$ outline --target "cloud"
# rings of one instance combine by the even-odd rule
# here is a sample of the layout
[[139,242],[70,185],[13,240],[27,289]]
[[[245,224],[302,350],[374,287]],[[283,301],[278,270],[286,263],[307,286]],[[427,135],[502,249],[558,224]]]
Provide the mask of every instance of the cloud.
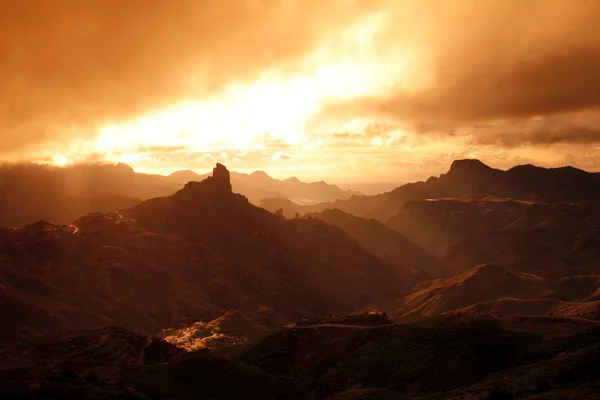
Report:
[[[495,0],[476,2],[455,0],[439,1],[419,1],[389,2],[388,27],[378,38],[380,47],[391,54],[404,54],[408,67],[401,70],[390,90],[376,95],[329,104],[320,118],[347,118],[360,116],[402,122],[421,132],[444,131],[452,133],[455,128],[476,122],[503,119],[524,119],[542,115],[564,114],[584,110],[600,111],[600,30],[596,27],[600,17],[600,2],[583,0],[564,1],[560,0]],[[557,138],[579,141],[597,140],[597,134],[587,130],[572,131],[567,138]]]
[[292,157],[288,154],[281,152],[277,152],[270,158],[272,161],[281,160],[290,160],[291,158]]
[[257,146],[261,147],[265,149],[279,149],[283,150],[287,149],[291,146],[286,143],[282,138],[275,137],[269,133],[264,133],[266,134],[259,135],[254,138],[251,144]]
[[2,137],[0,152],[18,151],[39,140],[70,138],[79,135],[92,135],[96,126],[101,123],[136,116],[187,98],[197,98],[219,90],[228,83],[253,79],[269,68],[280,67],[293,71],[297,62],[310,52],[322,38],[352,22],[357,15],[372,6],[372,2],[332,0],[325,4],[315,0],[289,1],[265,0],[179,0],[172,2],[160,0],[52,0],[21,0],[0,2],[0,133]]
[[484,125],[480,125],[471,130],[467,129],[472,138],[473,144],[496,145],[507,147],[513,147],[525,145],[549,145],[569,143],[583,145],[594,143],[600,143],[600,113],[593,110],[587,110],[571,113],[555,114],[523,119],[515,119]]

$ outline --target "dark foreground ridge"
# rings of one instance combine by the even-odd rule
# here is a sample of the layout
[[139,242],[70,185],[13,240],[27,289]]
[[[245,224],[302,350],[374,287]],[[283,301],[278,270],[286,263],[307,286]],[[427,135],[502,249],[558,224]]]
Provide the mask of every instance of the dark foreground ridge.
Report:
[[[185,352],[159,339],[146,337],[118,327],[76,332],[47,339],[29,341],[3,351],[0,363],[0,392],[2,398],[87,399],[192,399],[202,398],[235,399],[410,399],[417,400],[473,398],[478,399],[587,399],[600,397],[600,368],[598,364],[600,328],[591,322],[564,319],[532,318],[497,319],[480,314],[476,317],[438,317],[411,324],[387,324],[383,326],[328,324],[295,327],[267,337],[240,356],[226,357],[208,350]],[[555,326],[566,328],[557,333]]]

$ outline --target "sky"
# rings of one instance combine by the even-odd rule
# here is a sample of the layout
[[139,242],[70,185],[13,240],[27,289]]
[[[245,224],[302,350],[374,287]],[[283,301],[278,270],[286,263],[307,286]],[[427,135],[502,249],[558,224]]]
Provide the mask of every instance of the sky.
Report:
[[594,172],[600,169],[600,0],[326,0],[181,0],[170,2],[159,0],[21,0],[0,2],[0,160],[45,162],[61,165],[83,162],[126,162],[137,171],[166,174],[183,168],[204,172],[220,162],[237,171],[265,170],[273,176],[340,182],[410,181],[445,172],[453,159],[477,158],[498,169],[529,163],[547,167],[571,165]]

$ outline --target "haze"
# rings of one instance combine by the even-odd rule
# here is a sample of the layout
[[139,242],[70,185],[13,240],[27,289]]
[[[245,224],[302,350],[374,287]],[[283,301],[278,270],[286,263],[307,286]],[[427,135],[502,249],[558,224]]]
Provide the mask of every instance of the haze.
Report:
[[297,176],[306,179],[327,179],[335,182],[370,181],[410,181],[443,172],[454,158],[477,158],[499,169],[527,163],[550,167],[570,164],[592,171],[600,170],[600,55],[600,2],[583,0],[489,1],[351,1],[183,0],[175,2],[130,0],[50,1],[23,0],[0,5],[0,121],[0,157],[5,160],[45,162],[59,165],[101,161],[129,163],[136,171],[165,174],[185,168],[205,172],[219,161],[240,172],[262,169],[277,177]]

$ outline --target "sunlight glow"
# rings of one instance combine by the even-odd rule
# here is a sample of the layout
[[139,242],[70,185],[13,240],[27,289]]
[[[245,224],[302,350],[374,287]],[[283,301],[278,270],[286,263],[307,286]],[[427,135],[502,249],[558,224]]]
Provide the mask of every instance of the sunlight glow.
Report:
[[69,164],[70,162],[69,158],[67,156],[61,155],[56,155],[52,157],[51,165],[52,164],[58,166],[65,166]]
[[[263,145],[256,142],[256,138],[268,134],[271,139],[278,139],[289,145],[306,145],[311,136],[307,123],[312,115],[318,112],[325,101],[338,98],[348,98],[375,93],[388,83],[388,75],[382,73],[380,59],[372,51],[370,44],[374,36],[383,24],[381,16],[375,15],[358,22],[339,38],[324,43],[305,63],[312,64],[301,73],[291,76],[273,71],[267,71],[261,79],[246,85],[232,84],[216,97],[177,104],[165,110],[159,110],[128,122],[108,124],[101,128],[91,150],[96,154],[104,154],[107,161],[133,162],[138,161],[132,155],[144,148],[165,148],[180,147],[196,152],[255,149]],[[329,52],[323,50],[339,45],[339,40],[352,45],[352,49],[334,59],[322,57]]]

